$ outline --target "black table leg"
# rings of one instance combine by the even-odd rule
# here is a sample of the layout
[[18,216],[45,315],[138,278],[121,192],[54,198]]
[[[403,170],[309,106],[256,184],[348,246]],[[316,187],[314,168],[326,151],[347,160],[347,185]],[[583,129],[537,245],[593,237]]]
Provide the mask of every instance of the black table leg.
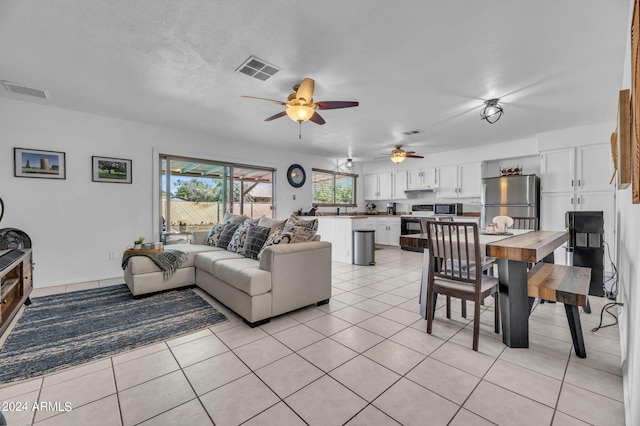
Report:
[[503,259],[498,259],[498,268],[500,299],[500,310],[502,317],[503,342],[508,346],[514,348],[529,348],[528,335],[528,327],[529,305],[527,286],[527,262],[523,262]]
[[565,304],[565,308],[566,314],[568,320],[575,352],[579,358],[586,358],[586,349],[584,343],[578,307],[573,305]]

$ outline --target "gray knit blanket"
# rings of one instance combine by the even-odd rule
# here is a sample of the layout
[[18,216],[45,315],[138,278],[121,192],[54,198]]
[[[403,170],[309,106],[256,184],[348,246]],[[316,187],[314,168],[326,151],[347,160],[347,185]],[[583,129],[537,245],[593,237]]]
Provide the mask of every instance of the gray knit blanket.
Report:
[[166,250],[162,252],[151,254],[129,254],[125,252],[123,255],[122,264],[123,271],[125,269],[131,257],[138,256],[143,256],[148,258],[155,263],[155,265],[163,271],[164,280],[170,278],[177,268],[189,259],[187,253],[177,250]]

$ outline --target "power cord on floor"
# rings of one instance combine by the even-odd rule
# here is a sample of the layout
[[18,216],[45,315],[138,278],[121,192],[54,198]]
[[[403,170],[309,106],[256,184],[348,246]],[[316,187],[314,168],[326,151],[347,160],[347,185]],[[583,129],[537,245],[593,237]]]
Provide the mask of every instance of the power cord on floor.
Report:
[[[604,244],[605,244],[607,249],[607,253],[613,272],[612,276],[607,279],[603,284],[604,293],[607,298],[611,300],[616,300],[618,289],[618,272],[616,267],[611,257],[609,245],[607,242],[603,240]],[[613,281],[611,287],[611,291],[607,291],[606,284]]]
[[[601,311],[600,317],[600,321],[599,325],[590,331],[595,332],[602,328],[604,328],[612,326],[618,324],[618,319],[616,315],[617,314],[612,313],[609,309],[615,306],[623,306],[623,303],[614,302],[604,305]],[[605,311],[615,318],[615,322],[606,325],[602,325],[603,320],[603,316]]]

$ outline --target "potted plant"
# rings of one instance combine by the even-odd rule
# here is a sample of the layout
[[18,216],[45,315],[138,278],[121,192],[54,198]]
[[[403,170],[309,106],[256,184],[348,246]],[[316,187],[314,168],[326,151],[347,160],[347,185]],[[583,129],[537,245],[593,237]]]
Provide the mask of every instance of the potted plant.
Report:
[[142,244],[144,241],[145,237],[141,236],[136,240],[134,242],[134,249],[136,249],[138,250],[142,248]]
[[179,221],[179,232],[186,232],[187,230],[187,226],[186,222],[182,221]]

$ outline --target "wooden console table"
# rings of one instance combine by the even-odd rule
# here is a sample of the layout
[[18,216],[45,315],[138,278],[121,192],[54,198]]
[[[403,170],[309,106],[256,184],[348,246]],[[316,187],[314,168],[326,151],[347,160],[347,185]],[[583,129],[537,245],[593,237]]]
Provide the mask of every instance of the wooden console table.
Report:
[[[0,250],[0,261],[4,258],[5,262],[0,263],[3,267],[0,271],[0,294],[0,335],[2,335],[23,304],[30,304],[29,296],[33,288],[32,277],[33,264],[32,263],[32,249],[27,249],[19,250],[15,249],[13,250]],[[8,259],[12,260],[7,264]]]

